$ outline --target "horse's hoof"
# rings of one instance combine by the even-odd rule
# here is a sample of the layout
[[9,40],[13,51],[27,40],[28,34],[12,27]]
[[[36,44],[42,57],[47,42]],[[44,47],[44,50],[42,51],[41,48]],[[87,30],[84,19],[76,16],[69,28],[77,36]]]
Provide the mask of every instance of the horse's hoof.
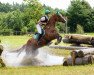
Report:
[[51,42],[47,44],[48,46],[52,44],[54,42]]

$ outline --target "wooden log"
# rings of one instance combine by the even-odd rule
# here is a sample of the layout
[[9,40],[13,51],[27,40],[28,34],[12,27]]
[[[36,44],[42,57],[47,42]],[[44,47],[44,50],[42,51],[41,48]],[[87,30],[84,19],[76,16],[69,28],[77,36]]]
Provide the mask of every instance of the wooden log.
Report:
[[64,37],[70,39],[80,40],[84,40],[89,41],[93,39],[94,37],[92,37],[88,35],[75,34],[67,34],[69,35],[65,35]]
[[66,43],[77,44],[75,45],[86,44],[93,45],[94,47],[94,37],[93,37],[86,35],[74,34],[68,34],[70,35],[65,35],[63,39],[63,42]]
[[77,52],[73,50],[71,54],[72,60],[72,66],[76,64],[75,63],[77,56],[76,57],[77,53]]
[[81,49],[86,49],[90,47],[84,47],[72,46],[49,46],[49,48],[62,49],[70,50]]
[[[80,58],[76,58],[75,63],[75,65],[81,65],[92,64],[93,62],[93,57],[90,55]],[[65,63],[67,63],[67,65],[73,65],[73,62],[72,57],[68,57],[67,61],[65,61],[63,65],[66,66]]]
[[76,58],[82,58],[88,55],[94,55],[94,48],[89,48],[87,49],[75,50],[74,52],[74,49],[71,53],[72,61],[72,65],[75,65]]
[[73,50],[74,51],[71,51],[70,55],[72,56],[70,57],[74,57],[77,58],[78,56],[78,51]]
[[[87,48],[89,49],[85,49],[75,50],[75,58],[77,58],[77,57],[81,58],[87,55],[94,55],[94,48]],[[71,55],[73,57],[74,50],[73,52],[72,50]]]

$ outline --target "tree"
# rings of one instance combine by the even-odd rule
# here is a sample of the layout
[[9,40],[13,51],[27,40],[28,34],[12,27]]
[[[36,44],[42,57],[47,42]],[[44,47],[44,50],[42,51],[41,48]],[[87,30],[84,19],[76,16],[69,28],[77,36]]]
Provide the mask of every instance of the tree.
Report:
[[27,26],[28,28],[28,32],[35,32],[36,30],[36,26],[35,28],[36,24],[34,21],[35,20],[30,20],[30,22]]
[[[58,10],[65,15],[66,13],[66,12],[60,9],[56,9],[55,10],[48,6],[43,5],[43,6],[40,4],[38,0],[23,0],[25,1],[25,5],[24,3],[22,4],[15,3],[15,5],[13,2],[13,5],[8,4],[0,3],[0,27],[1,31],[5,31],[6,29],[6,32],[13,31],[14,34],[20,34],[20,31],[24,32],[22,33],[24,34],[28,32],[26,31],[31,32],[35,32],[36,30],[36,25],[41,17],[44,15],[45,15],[45,10],[48,9],[50,10],[52,14],[50,15],[51,17],[53,13],[56,13],[56,10]],[[62,24],[58,23],[61,24],[56,27],[61,31],[63,30]]]
[[[83,26],[85,32],[86,31],[87,31],[89,25],[91,24],[88,24],[89,20],[88,18],[91,17],[88,15],[92,13],[91,12],[92,8],[90,7],[89,3],[85,2],[87,1],[81,0],[75,0],[71,1],[71,7],[70,5],[67,11],[68,15],[68,25],[70,28],[71,32],[75,32],[77,30],[75,30],[77,26],[77,24],[79,24]],[[87,26],[87,25],[88,25],[88,26]]]
[[21,34],[18,32],[20,32],[23,25],[22,20],[21,12],[18,10],[17,10],[9,13],[8,12],[5,18],[3,20],[5,28],[6,27],[9,29],[13,29],[14,31],[14,35],[16,30],[18,33],[15,34]]
[[24,12],[23,18],[24,26],[27,26],[29,32],[35,32],[35,28],[37,27],[35,27],[38,21],[41,17],[43,14],[44,9],[40,3],[39,4],[38,0],[25,0],[25,2],[26,2],[28,6],[24,11],[23,14]]
[[4,4],[0,2],[0,12],[5,12],[6,13],[10,11],[11,11],[11,5],[8,3]]
[[89,17],[85,20],[87,20],[87,25],[85,25],[85,31],[90,32],[94,32],[94,9],[92,9],[90,15],[89,13]]

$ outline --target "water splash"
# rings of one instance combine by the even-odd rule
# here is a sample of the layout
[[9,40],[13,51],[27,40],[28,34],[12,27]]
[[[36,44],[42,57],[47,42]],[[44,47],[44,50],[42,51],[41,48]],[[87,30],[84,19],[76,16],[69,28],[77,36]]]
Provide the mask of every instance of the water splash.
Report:
[[22,46],[18,49],[15,49],[15,51],[11,50],[12,51],[8,50],[12,48],[9,48],[9,46],[7,44],[5,49],[4,47],[4,51],[3,51],[1,56],[3,60],[7,67],[8,66],[15,66],[15,67],[19,66],[17,67],[22,66],[32,66],[30,65],[35,66],[49,66],[58,65],[62,65],[64,61],[64,57],[62,57],[50,54],[46,49],[48,48],[40,48],[36,50],[27,50],[26,45]]

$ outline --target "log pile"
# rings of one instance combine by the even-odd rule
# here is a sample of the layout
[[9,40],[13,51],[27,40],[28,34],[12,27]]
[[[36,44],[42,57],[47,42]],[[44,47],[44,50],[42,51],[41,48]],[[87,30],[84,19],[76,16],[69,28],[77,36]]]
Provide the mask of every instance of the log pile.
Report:
[[49,48],[62,49],[70,50],[79,49],[86,49],[90,47],[84,47],[72,46],[49,46]]
[[94,48],[88,48],[88,49],[74,50],[70,53],[71,55],[71,56],[67,58],[63,65],[65,66],[68,65],[79,65],[92,64],[94,60]]
[[78,46],[81,44],[86,44],[94,46],[94,37],[93,37],[86,35],[74,34],[68,34],[70,35],[65,35],[63,41],[65,43],[69,43],[74,44]]

